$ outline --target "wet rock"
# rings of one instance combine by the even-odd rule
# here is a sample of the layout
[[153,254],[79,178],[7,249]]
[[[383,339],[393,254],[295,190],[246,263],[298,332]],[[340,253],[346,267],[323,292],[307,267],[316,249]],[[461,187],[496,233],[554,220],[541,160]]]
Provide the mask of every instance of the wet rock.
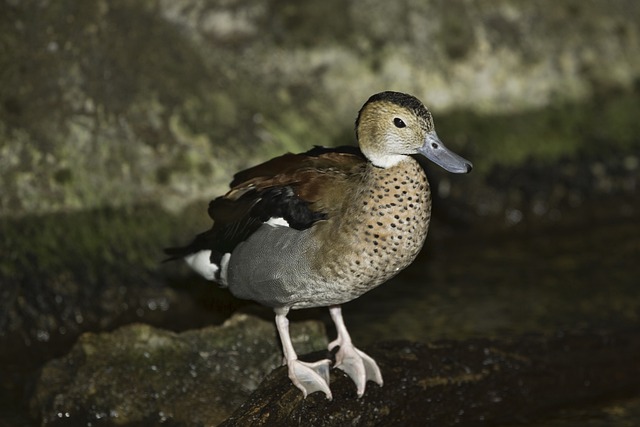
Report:
[[[140,324],[123,327],[111,333],[84,334],[66,356],[49,362],[41,371],[30,401],[32,415],[46,424],[63,425],[126,425],[146,423],[152,425],[167,422],[171,425],[215,425],[224,419],[249,396],[267,374],[282,363],[282,355],[274,324],[246,314],[237,314],[219,327],[211,327],[179,333],[175,333]],[[318,322],[292,322],[292,338],[297,349],[305,353],[325,347],[327,343],[323,325]]]
[[559,334],[553,337],[528,336],[502,341],[481,339],[455,342],[449,341],[426,344],[407,342],[383,342],[365,349],[380,365],[384,380],[383,388],[368,382],[364,396],[357,399],[352,381],[339,370],[332,369],[331,381],[334,401],[329,401],[320,393],[315,393],[304,399],[299,391],[291,385],[284,369],[280,368],[273,372],[250,397],[222,426],[268,426],[297,425],[301,419],[306,425],[321,426],[357,425],[362,426],[397,425],[410,426],[438,426],[461,425],[468,426],[518,424],[535,419],[543,419],[559,408],[584,403],[592,403],[598,399],[637,391],[640,386],[640,365],[636,362],[640,349],[640,336],[635,330],[624,333],[597,333]]
[[[172,231],[178,228],[174,218],[153,206],[133,209],[108,209],[17,218],[0,218],[0,284],[0,355],[0,376],[5,365],[37,366],[46,360],[65,353],[81,332],[111,330],[129,322],[142,322],[178,330],[222,322],[234,308],[230,294],[191,275],[175,280],[169,272],[181,268],[179,264],[168,266],[161,264],[163,247],[169,244]],[[224,305],[232,307],[215,310]]]

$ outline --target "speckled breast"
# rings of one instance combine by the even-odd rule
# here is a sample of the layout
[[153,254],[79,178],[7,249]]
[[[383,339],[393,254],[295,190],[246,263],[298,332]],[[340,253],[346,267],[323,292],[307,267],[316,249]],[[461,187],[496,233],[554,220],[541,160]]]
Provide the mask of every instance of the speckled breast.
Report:
[[323,248],[319,262],[323,278],[333,278],[332,297],[326,303],[333,304],[349,301],[388,280],[410,264],[421,250],[427,234],[431,210],[431,194],[426,176],[421,166],[411,157],[393,167],[384,169],[370,166],[364,176],[359,194],[354,194],[344,215],[334,231],[334,237],[330,248]]

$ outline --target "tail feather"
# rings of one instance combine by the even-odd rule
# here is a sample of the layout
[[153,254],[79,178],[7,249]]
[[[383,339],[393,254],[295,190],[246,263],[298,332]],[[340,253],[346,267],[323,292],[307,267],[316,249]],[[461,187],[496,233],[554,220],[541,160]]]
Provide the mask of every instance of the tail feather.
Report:
[[194,270],[208,280],[210,280],[221,283],[221,272],[220,268],[222,263],[223,255],[214,250],[206,248],[201,248],[195,241],[189,245],[182,247],[173,247],[165,248],[164,253],[169,256],[161,262],[163,263],[172,261],[182,259]]
[[162,262],[164,263],[176,260],[181,259],[195,252],[191,249],[191,245],[180,247],[175,247],[163,248],[163,253],[168,256]]
[[212,262],[218,262],[222,255],[216,248],[215,244],[216,238],[211,229],[197,235],[192,242],[185,246],[169,247],[162,250],[169,257],[162,262],[166,262],[184,258],[188,256],[204,250],[211,250],[212,252],[211,258]]

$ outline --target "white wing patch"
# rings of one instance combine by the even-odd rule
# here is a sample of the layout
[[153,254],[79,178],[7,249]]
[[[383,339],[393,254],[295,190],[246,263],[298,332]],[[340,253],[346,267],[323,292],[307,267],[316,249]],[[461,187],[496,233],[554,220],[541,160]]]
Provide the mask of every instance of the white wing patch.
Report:
[[198,273],[208,280],[215,281],[216,274],[219,270],[219,266],[215,264],[211,263],[210,258],[211,254],[211,250],[203,250],[190,255],[184,257],[187,264]]
[[289,227],[289,224],[284,218],[280,217],[272,217],[267,221],[264,223],[274,227],[278,226],[282,226]]

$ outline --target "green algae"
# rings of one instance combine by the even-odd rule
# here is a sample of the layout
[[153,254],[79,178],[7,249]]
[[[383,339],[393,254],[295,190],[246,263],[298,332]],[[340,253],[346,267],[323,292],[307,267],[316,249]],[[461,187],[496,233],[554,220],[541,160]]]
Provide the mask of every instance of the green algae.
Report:
[[[546,7],[502,1],[497,6],[441,5],[413,1],[406,4],[412,18],[405,27],[406,11],[391,4],[373,2],[367,8],[340,8],[335,1],[303,6],[288,0],[260,3],[176,6],[147,0],[78,3],[66,0],[55,2],[7,2],[0,4],[0,79],[0,216],[93,209],[103,206],[125,206],[160,201],[165,208],[177,211],[186,203],[221,193],[233,172],[288,151],[304,151],[312,145],[353,144],[353,124],[358,106],[375,91],[394,88],[439,99],[433,112],[443,140],[473,159],[479,177],[495,164],[517,166],[531,158],[551,161],[583,150],[626,149],[637,134],[638,90],[633,90],[635,35],[634,19],[606,12],[614,7],[570,1]],[[490,67],[488,81],[474,80],[485,54]],[[583,99],[596,91],[596,98],[583,104],[565,102],[569,99]],[[633,2],[623,1],[614,5],[638,13]],[[566,17],[573,15],[580,29],[565,26]],[[609,49],[609,45],[630,49],[628,56]],[[606,67],[588,60],[590,54],[604,59]],[[470,110],[447,113],[442,110],[466,105]],[[531,106],[555,103],[553,107],[533,111]],[[482,115],[479,111],[501,111],[498,115]],[[488,89],[476,91],[485,82]]]
[[[157,324],[166,324],[165,312],[170,309],[178,313],[190,312],[190,316],[179,316],[168,323],[177,328],[225,317],[216,313],[211,319],[209,303],[227,314],[238,305],[227,304],[231,297],[225,292],[219,292],[219,301],[211,302],[216,288],[194,281],[176,279],[177,273],[182,266],[178,263],[169,265],[162,264],[164,247],[186,243],[193,234],[209,226],[205,213],[198,209],[185,210],[180,220],[154,205],[126,209],[103,209],[91,211],[28,216],[20,218],[0,218],[0,233],[3,237],[0,247],[0,282],[4,285],[0,291],[0,342],[13,344],[3,357],[8,357],[26,346],[53,341],[47,351],[55,351],[82,331],[103,329],[137,319]],[[44,352],[37,357],[47,357],[48,352]]]
[[575,157],[579,155],[596,156],[606,156],[612,153],[636,153],[640,146],[640,96],[636,93],[615,93],[589,100],[583,103],[565,103],[541,109],[509,114],[488,116],[466,111],[460,111],[435,115],[436,125],[440,136],[450,146],[461,147],[463,152],[473,159],[476,168],[473,172],[483,175],[498,165],[516,168],[531,160],[551,164],[565,158]]
[[[67,268],[73,264],[82,265],[101,266],[105,271],[118,268],[128,268],[132,265],[146,269],[154,268],[162,258],[161,247],[168,242],[171,231],[176,228],[176,219],[156,208],[147,207],[120,211],[113,209],[96,210],[80,213],[65,213],[19,218],[0,218],[0,229],[4,239],[3,245],[8,252],[21,256],[13,260],[3,260],[2,265],[11,265],[14,269],[39,270],[43,273]],[[33,265],[33,260],[37,260],[37,265]]]

